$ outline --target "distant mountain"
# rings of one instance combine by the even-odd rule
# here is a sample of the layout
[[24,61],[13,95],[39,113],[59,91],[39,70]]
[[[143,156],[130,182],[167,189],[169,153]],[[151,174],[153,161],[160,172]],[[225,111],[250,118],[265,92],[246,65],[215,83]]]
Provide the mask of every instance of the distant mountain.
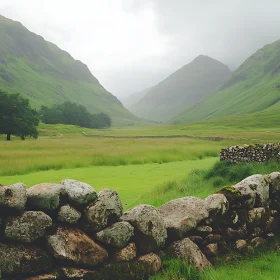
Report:
[[139,102],[147,93],[151,88],[147,88],[139,92],[134,93],[124,97],[120,97],[120,99],[122,103],[125,107],[129,109],[132,106]]
[[254,117],[262,116],[264,122],[277,119],[276,116],[280,117],[280,42],[279,40],[262,48],[250,57],[235,71],[229,79],[212,94],[191,108],[183,112],[172,120],[182,123],[208,119],[215,119],[228,116],[249,114],[252,113]]
[[38,108],[41,105],[50,105],[56,103],[61,103],[68,100],[84,105],[87,109],[93,113],[103,112],[109,114],[112,118],[114,124],[126,124],[138,121],[138,118],[125,109],[119,100],[105,89],[91,73],[85,64],[72,58],[70,54],[60,49],[55,45],[46,41],[41,37],[29,31],[21,24],[0,16],[0,88],[10,93],[20,93],[25,97],[30,99],[31,105]]
[[216,60],[206,56],[201,55],[171,75],[159,84],[148,91],[142,99],[138,102],[130,107],[129,106],[130,111],[140,117],[158,121],[167,121],[176,115],[181,111],[190,107],[200,101],[206,96],[210,94],[217,86],[221,84],[230,76],[231,72],[227,66]]

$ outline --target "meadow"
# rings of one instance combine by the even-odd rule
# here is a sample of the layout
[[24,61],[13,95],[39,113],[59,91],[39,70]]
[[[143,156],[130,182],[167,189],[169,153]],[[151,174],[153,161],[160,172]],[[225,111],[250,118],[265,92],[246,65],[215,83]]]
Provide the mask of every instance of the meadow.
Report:
[[[241,164],[233,166],[225,163],[220,163],[218,157],[220,149],[232,144],[241,144],[261,141],[252,139],[263,139],[263,142],[273,142],[277,140],[278,131],[271,129],[271,134],[265,133],[264,127],[253,131],[242,130],[240,134],[233,134],[239,138],[248,138],[248,141],[233,139],[217,141],[183,138],[143,138],[139,139],[123,138],[85,137],[82,133],[123,136],[152,135],[176,135],[180,134],[189,135],[210,136],[209,132],[211,128],[204,124],[197,124],[193,126],[182,125],[118,129],[101,131],[77,128],[73,126],[53,125],[39,125],[40,136],[37,140],[29,139],[22,141],[14,137],[10,142],[5,141],[4,136],[0,138],[0,184],[10,184],[21,181],[25,183],[28,187],[43,182],[57,182],[68,177],[89,183],[98,191],[103,188],[112,188],[118,191],[123,202],[125,210],[142,203],[153,205],[157,207],[172,199],[191,195],[203,198],[225,186],[233,184],[252,174],[259,173],[263,174],[278,170],[280,166],[276,161],[266,165],[252,164]],[[161,279],[166,280],[187,279],[208,280],[237,279],[250,280],[254,278],[269,280],[276,279],[280,273],[280,267],[277,263],[280,254],[276,249],[248,258],[244,261],[237,260],[233,262],[220,264],[202,274],[198,274],[189,268],[185,262],[171,259],[164,259],[164,271],[150,278],[154,280]],[[228,138],[230,129],[225,126],[213,128],[212,135]]]

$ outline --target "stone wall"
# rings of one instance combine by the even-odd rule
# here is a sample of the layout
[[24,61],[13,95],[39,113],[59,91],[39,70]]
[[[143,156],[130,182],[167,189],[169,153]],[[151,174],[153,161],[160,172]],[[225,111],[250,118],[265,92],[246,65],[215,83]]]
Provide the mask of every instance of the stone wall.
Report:
[[204,199],[193,197],[185,197],[170,201],[158,208],[148,205],[139,205],[123,213],[123,206],[116,191],[107,189],[102,190],[97,194],[89,184],[71,180],[64,180],[59,184],[43,183],[27,189],[23,183],[0,187],[0,268],[3,279],[133,279],[147,279],[148,275],[161,270],[161,259],[167,252],[174,257],[186,260],[192,266],[200,270],[216,262],[221,255],[236,253],[252,253],[257,247],[269,245],[279,231],[280,207],[280,171],[267,175],[254,175],[231,187],[226,187]]
[[220,155],[220,160],[223,161],[228,161],[233,163],[246,162],[253,162],[264,163],[270,161],[274,158],[279,158],[280,146],[279,142],[276,144],[256,144],[240,146],[231,146],[225,149],[222,149]]

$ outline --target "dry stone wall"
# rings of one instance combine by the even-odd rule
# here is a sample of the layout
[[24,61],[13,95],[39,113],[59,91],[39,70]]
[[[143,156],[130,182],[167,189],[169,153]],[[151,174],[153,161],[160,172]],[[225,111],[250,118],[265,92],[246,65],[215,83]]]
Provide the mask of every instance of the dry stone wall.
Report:
[[279,231],[280,209],[280,171],[265,175],[253,175],[233,186],[224,188],[205,199],[193,197],[184,197],[170,201],[158,208],[148,205],[139,205],[123,213],[123,206],[118,194],[115,190],[103,189],[97,194],[89,184],[72,180],[64,180],[59,184],[43,183],[27,189],[23,183],[0,187],[0,263],[1,279],[106,279],[147,279],[148,275],[158,272],[161,268],[161,258],[169,254],[176,258],[185,260],[199,271],[216,262],[221,256],[236,252],[241,254],[253,252],[257,247],[269,245]]
[[265,163],[270,161],[274,158],[279,158],[280,153],[280,144],[278,143],[276,144],[255,144],[240,146],[231,146],[225,149],[222,149],[220,155],[220,160],[223,161],[227,161],[233,163],[248,162],[252,162]]

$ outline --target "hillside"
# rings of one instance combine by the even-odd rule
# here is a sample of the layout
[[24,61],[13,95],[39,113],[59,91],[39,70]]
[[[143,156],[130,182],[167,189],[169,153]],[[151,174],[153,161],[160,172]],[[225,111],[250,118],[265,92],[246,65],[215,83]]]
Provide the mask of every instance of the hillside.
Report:
[[246,60],[218,90],[190,109],[183,112],[173,119],[173,121],[184,122],[190,122],[199,120],[212,119],[235,115],[241,115],[255,113],[254,115],[259,116],[258,112],[265,110],[261,115],[266,115],[269,119],[274,118],[279,115],[280,99],[280,40],[262,48]]
[[178,70],[156,86],[149,90],[143,98],[136,104],[128,108],[133,112],[133,113],[140,117],[158,121],[166,121],[178,114],[178,112],[191,106],[198,102],[204,97],[210,94],[216,87],[222,83],[229,77],[231,72],[228,67],[218,61],[206,56],[199,56],[190,63]]
[[107,91],[91,73],[87,66],[80,61],[76,60],[68,53],[60,49],[55,45],[46,41],[41,37],[29,31],[21,24],[0,16],[0,88],[10,93],[20,93],[30,100],[32,106],[38,108],[43,104],[48,105],[59,103],[69,100],[86,106],[88,110],[94,113],[104,112],[109,114],[112,118],[114,125],[127,124],[137,122],[138,118],[125,109],[119,100]]
[[139,92],[134,93],[124,97],[121,97],[120,99],[122,103],[125,107],[129,109],[131,107],[140,101],[147,93],[151,88],[147,88]]

